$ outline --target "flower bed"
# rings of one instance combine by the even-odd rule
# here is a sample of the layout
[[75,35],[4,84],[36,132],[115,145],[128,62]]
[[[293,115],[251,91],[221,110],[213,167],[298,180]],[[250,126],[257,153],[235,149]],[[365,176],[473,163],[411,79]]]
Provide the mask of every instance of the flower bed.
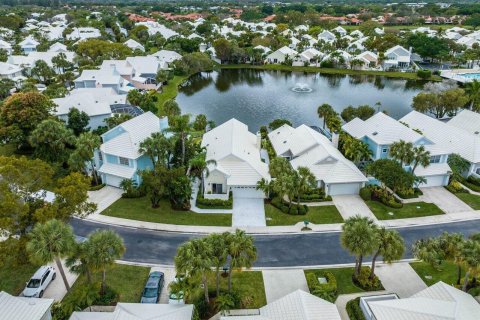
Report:
[[216,199],[208,199],[204,198],[200,191],[200,189],[197,195],[196,204],[197,208],[206,209],[232,209],[233,205],[233,202],[232,193],[230,192],[228,200]]
[[288,204],[277,197],[277,198],[272,199],[271,204],[273,206],[285,213],[295,215],[304,215],[308,212],[308,208],[306,205],[302,205],[298,206],[298,205],[293,203],[290,208],[290,211],[288,205]]
[[360,189],[360,195],[364,201],[374,200],[379,202],[389,207],[394,208],[402,208],[403,204],[392,195],[389,191],[378,186],[368,186]]
[[332,201],[332,197],[328,195],[325,195],[325,194],[324,190],[319,188],[320,189],[315,189],[310,192],[303,194],[300,199],[301,202],[317,202]]
[[327,300],[331,302],[335,301],[338,293],[337,288],[337,284],[335,276],[330,272],[324,272],[322,276],[326,279],[327,283],[320,283],[318,279],[316,274],[312,273],[307,274],[306,278],[308,286],[313,294],[323,299]]

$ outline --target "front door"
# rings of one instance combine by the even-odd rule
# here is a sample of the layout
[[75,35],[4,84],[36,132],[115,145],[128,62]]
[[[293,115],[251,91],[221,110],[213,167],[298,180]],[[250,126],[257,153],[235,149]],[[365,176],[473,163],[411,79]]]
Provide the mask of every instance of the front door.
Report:
[[218,184],[214,183],[212,185],[212,193],[215,194],[220,194],[224,193],[222,191],[222,184]]

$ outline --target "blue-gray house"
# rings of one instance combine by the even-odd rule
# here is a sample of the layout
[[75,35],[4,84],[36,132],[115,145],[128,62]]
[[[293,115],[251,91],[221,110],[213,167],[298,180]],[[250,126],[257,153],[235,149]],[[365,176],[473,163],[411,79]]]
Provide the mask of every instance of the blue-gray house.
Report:
[[[364,121],[358,118],[354,119],[343,126],[343,130],[355,138],[367,143],[372,153],[373,160],[384,159],[389,158],[390,147],[393,143],[401,141],[409,142],[416,146],[424,146],[426,150],[430,152],[430,163],[427,167],[418,166],[415,171],[415,175],[426,178],[426,182],[419,185],[422,187],[444,186],[448,184],[449,177],[451,170],[447,163],[448,156],[451,152],[443,146],[434,143],[418,132],[410,128],[406,125],[381,112]],[[405,166],[405,170],[411,170],[411,164]]]
[[103,143],[100,148],[95,154],[95,162],[104,183],[114,187],[119,187],[123,179],[131,179],[140,185],[141,179],[137,171],[154,167],[149,157],[140,153],[139,148],[140,143],[156,132],[161,132],[168,128],[168,117],[160,118],[149,111],[115,127],[102,135]]

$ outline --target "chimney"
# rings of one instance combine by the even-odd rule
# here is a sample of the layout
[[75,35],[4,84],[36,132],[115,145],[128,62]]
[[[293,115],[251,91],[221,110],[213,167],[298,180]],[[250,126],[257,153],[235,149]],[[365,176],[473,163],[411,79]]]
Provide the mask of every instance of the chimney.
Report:
[[339,141],[339,134],[337,133],[332,133],[332,143],[334,146],[334,147],[338,149]]
[[262,133],[258,132],[256,134],[256,145],[258,149],[261,149],[262,145],[261,146],[262,139],[261,134]]

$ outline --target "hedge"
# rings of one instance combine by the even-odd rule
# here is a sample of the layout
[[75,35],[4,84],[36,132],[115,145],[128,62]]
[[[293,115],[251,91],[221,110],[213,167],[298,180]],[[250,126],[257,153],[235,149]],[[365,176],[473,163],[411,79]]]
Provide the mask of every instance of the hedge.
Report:
[[308,208],[306,205],[302,205],[298,206],[297,204],[293,203],[289,211],[288,205],[289,204],[287,204],[279,198],[278,197],[273,199],[272,198],[271,205],[283,212],[287,214],[298,215],[303,215],[307,214],[308,210]]
[[360,193],[359,194],[361,198],[365,201],[368,201],[372,199],[372,193],[371,188],[367,187],[364,187],[360,189]]
[[421,69],[417,71],[417,76],[422,79],[429,79],[431,77],[432,73],[430,70],[425,69]]
[[337,290],[337,284],[335,276],[330,272],[325,272],[321,275],[326,278],[327,282],[323,284],[319,282],[317,278],[318,274],[312,273],[308,273],[306,277],[307,284],[312,293],[313,294],[323,299],[329,300],[333,300],[332,303],[336,299],[338,291]]
[[200,191],[200,189],[197,195],[196,204],[197,208],[206,209],[232,209],[233,205],[232,193],[230,192],[228,200],[216,199],[208,199],[204,198]]
[[95,186],[91,186],[89,189],[89,191],[96,191],[101,189],[106,186],[103,183]]
[[346,310],[350,320],[366,320],[366,319],[360,306],[360,297],[358,297],[354,299],[347,302],[346,306]]
[[404,199],[408,199],[417,198],[422,195],[423,195],[423,192],[418,188],[413,188],[413,193],[411,193],[411,192],[407,194],[407,193],[402,192],[402,190],[397,191],[396,193],[400,198]]
[[375,274],[373,279],[369,278],[371,270],[369,267],[366,267],[361,269],[360,274],[358,277],[352,276],[352,279],[354,283],[355,284],[359,287],[366,291],[372,291],[381,290],[383,287],[379,279]]

